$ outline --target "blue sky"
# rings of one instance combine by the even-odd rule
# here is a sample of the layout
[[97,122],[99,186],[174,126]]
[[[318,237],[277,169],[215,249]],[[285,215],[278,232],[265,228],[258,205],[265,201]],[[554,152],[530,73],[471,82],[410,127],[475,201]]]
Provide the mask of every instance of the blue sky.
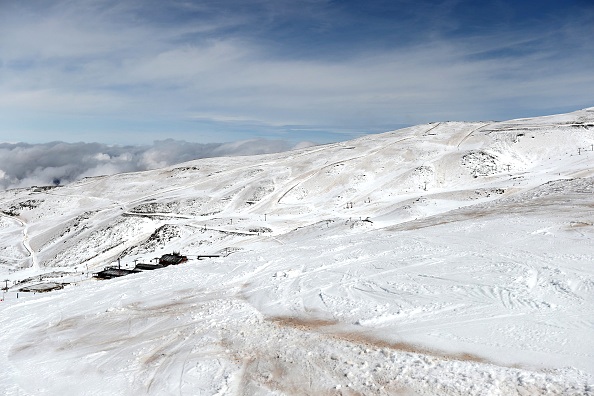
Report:
[[155,140],[172,139],[203,143],[258,139],[325,142],[345,140],[368,133],[376,133],[425,122],[451,120],[499,120],[564,112],[594,106],[594,2],[590,0],[488,1],[441,0],[419,1],[215,0],[211,1],[103,0],[0,0],[0,142],[100,142],[106,144],[149,144]]

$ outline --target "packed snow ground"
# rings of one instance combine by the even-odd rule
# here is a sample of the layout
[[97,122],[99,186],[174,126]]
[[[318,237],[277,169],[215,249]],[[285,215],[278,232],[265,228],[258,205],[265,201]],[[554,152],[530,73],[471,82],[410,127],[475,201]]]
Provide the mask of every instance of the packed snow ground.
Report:
[[[7,395],[80,394],[90,395],[137,394],[275,394],[531,395],[535,394],[594,395],[594,108],[564,115],[495,123],[437,123],[276,155],[201,160],[155,171],[86,179],[65,187],[12,190],[0,193],[0,274],[9,286],[0,305],[0,360],[0,391]],[[127,267],[175,250],[190,256],[189,263],[106,281],[95,281],[88,274],[120,259]],[[17,292],[23,287],[45,282],[70,282],[63,290],[37,294]],[[195,260],[199,254],[221,254],[219,259]]]

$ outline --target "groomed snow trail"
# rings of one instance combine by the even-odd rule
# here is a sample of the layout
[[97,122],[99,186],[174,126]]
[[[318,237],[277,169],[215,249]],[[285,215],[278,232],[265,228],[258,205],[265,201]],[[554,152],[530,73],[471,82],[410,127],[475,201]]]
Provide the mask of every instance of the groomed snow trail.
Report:
[[32,248],[30,244],[28,230],[29,226],[25,222],[18,218],[14,216],[10,216],[1,212],[0,215],[1,217],[10,219],[10,220],[19,224],[22,228],[22,244],[27,251],[29,255],[31,263],[31,266],[34,271],[40,271],[39,261],[35,252]]

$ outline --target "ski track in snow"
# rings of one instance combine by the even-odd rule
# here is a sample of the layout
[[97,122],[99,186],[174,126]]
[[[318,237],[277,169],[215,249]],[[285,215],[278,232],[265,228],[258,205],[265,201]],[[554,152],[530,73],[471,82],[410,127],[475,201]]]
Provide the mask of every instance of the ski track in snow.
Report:
[[[294,152],[252,157],[207,159],[158,170],[87,179],[65,187],[12,190],[0,193],[0,271],[11,283],[0,303],[0,357],[0,393],[8,395],[82,394],[213,395],[357,394],[394,395],[594,395],[594,352],[592,308],[594,301],[594,153],[585,149],[594,143],[594,126],[594,108],[571,114],[499,123],[437,123]],[[222,257],[98,282],[87,273],[121,258],[125,267],[134,261],[147,262],[174,249],[190,256],[221,253]],[[21,287],[41,282],[71,282],[65,289],[44,294],[18,293]]]
[[[242,394],[276,393],[283,394],[452,394],[588,394],[590,387],[576,379],[570,380],[564,370],[533,371],[497,365],[471,355],[434,352],[403,343],[384,342],[355,329],[345,329],[332,320],[265,317],[244,301],[240,293],[201,289],[202,285],[190,288],[193,282],[185,280],[185,271],[176,268],[169,281],[181,284],[181,290],[174,293],[162,290],[167,295],[157,304],[148,304],[140,297],[155,290],[161,281],[152,278],[143,283],[137,297],[128,294],[104,295],[96,301],[94,309],[84,303],[88,295],[107,291],[103,285],[85,285],[69,295],[62,292],[55,304],[61,308],[49,323],[33,321],[29,329],[6,352],[18,378],[23,376],[23,389],[31,394],[57,394],[76,382],[83,394],[112,394],[124,389],[137,394],[215,394],[219,393]],[[51,372],[53,376],[41,378],[38,373]],[[20,307],[14,306],[10,313],[17,316]]]
[[25,222],[18,218],[14,216],[10,216],[0,212],[0,217],[7,218],[19,224],[22,228],[22,243],[24,247],[27,251],[29,255],[31,262],[31,266],[35,272],[40,270],[39,263],[35,252],[30,245],[29,238],[28,230],[28,226]]

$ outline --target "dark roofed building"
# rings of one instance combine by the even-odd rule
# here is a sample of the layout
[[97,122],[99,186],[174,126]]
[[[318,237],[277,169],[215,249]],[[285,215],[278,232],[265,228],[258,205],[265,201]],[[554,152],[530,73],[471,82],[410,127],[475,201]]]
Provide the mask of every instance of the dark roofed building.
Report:
[[135,270],[123,269],[116,267],[106,267],[104,270],[94,274],[93,276],[100,279],[110,279],[112,278],[119,277],[135,273],[142,272],[138,270]]
[[138,263],[135,267],[134,269],[139,270],[153,270],[163,268],[164,266],[160,264],[154,264]]
[[159,260],[159,264],[163,266],[174,265],[175,265],[188,261],[187,257],[182,255],[178,252],[174,252],[171,254],[166,254],[162,256]]

